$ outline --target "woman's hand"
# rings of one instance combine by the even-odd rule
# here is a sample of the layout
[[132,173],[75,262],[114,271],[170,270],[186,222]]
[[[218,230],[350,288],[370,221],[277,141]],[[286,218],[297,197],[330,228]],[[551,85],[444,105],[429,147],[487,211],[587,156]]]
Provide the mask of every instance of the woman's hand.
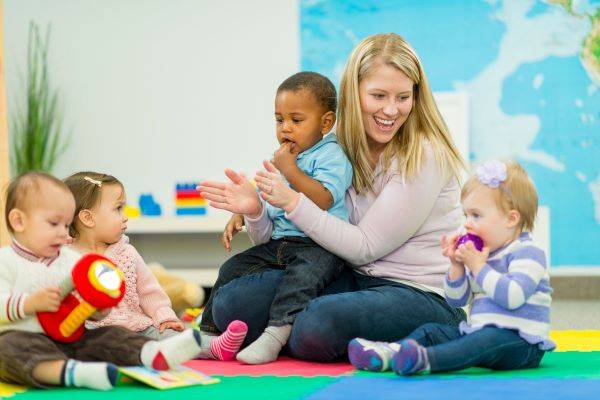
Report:
[[262,210],[262,205],[255,189],[243,174],[239,174],[230,169],[226,169],[225,173],[231,182],[227,183],[212,181],[206,181],[201,183],[197,188],[205,199],[209,200],[210,206],[239,214],[247,215],[252,218],[258,217]]
[[227,252],[230,252],[231,248],[231,241],[233,237],[240,231],[241,231],[244,225],[244,220],[243,215],[239,214],[233,214],[230,218],[225,227],[223,234],[221,238],[222,243]]
[[299,193],[289,187],[289,186],[280,173],[271,162],[266,160],[262,163],[267,171],[259,171],[255,177],[258,187],[261,192],[261,197],[270,204],[276,207],[281,208],[288,213],[294,210],[298,203],[299,199]]

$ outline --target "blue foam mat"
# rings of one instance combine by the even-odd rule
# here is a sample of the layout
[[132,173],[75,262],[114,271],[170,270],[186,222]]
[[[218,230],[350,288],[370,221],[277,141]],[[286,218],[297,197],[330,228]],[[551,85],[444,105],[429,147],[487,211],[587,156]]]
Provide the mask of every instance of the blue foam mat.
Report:
[[413,379],[409,377],[386,377],[378,378],[344,377],[307,397],[308,400],[339,400],[358,399],[405,400],[412,399],[427,400],[431,399],[494,400],[522,399],[529,400],[572,399],[592,400],[600,397],[600,379],[480,379],[476,380],[458,378],[441,380]]

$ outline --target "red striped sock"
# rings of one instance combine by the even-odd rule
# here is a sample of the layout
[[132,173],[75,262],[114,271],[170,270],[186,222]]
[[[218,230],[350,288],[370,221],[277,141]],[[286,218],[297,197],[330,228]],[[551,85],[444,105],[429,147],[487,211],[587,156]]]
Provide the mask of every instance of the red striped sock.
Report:
[[211,340],[210,347],[211,354],[218,360],[227,361],[235,360],[235,357],[241,346],[246,336],[248,329],[247,324],[236,319],[229,324],[226,331],[218,337]]

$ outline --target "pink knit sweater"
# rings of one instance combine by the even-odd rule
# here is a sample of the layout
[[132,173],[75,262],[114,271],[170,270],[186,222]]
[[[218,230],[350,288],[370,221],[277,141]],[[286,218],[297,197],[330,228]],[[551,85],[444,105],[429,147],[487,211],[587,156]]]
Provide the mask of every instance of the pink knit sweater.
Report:
[[124,273],[126,284],[126,293],[119,305],[111,310],[108,316],[97,322],[87,321],[86,327],[93,328],[116,325],[138,332],[152,326],[158,327],[162,323],[168,321],[177,321],[178,319],[175,313],[172,309],[170,300],[146,265],[141,256],[129,242],[127,236],[123,235],[120,241],[108,247],[104,255],[113,261]]

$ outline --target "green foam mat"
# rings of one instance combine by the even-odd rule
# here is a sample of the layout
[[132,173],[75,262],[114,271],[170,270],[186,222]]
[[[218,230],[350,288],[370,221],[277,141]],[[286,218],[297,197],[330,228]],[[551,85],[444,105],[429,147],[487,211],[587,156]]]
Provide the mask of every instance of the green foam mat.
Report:
[[[228,377],[216,375],[222,382],[212,385],[191,387],[161,391],[138,383],[132,383],[120,386],[109,392],[100,392],[86,389],[58,388],[46,390],[29,389],[23,393],[15,393],[11,400],[45,399],[68,400],[83,398],[87,399],[128,400],[141,398],[145,400],[162,399],[242,399],[246,400],[259,399],[282,399],[286,400],[307,398],[316,393],[329,393],[337,387],[348,387],[348,380],[364,381],[364,378],[378,378],[399,383],[404,381],[391,372],[379,373],[356,371],[349,376],[343,377],[276,377],[272,376],[254,377],[242,376]],[[453,380],[458,383],[467,379],[493,379],[511,381],[527,379],[565,379],[566,381],[574,379],[600,379],[600,352],[557,352],[546,354],[539,368],[513,371],[492,371],[488,369],[476,368],[450,373],[420,375],[404,379],[413,382],[424,380]],[[343,379],[346,385],[339,386]]]
[[[550,352],[545,355],[539,368],[507,371],[493,371],[483,368],[472,368],[465,370],[455,372],[419,375],[412,378],[417,379],[440,379],[463,378],[570,378],[600,378],[600,352]],[[357,376],[371,376],[396,375],[392,372],[380,373],[376,373],[365,371],[360,371],[355,374]]]
[[55,388],[46,390],[30,389],[23,393],[14,395],[11,399],[19,400],[40,399],[66,400],[83,399],[125,400],[140,399],[146,400],[163,399],[245,399],[263,399],[267,398],[280,399],[299,399],[325,387],[337,379],[336,378],[326,377],[305,378],[297,377],[225,377],[215,376],[221,379],[221,383],[204,386],[197,386],[161,391],[137,383],[120,386],[109,392],[105,392],[73,388]]

